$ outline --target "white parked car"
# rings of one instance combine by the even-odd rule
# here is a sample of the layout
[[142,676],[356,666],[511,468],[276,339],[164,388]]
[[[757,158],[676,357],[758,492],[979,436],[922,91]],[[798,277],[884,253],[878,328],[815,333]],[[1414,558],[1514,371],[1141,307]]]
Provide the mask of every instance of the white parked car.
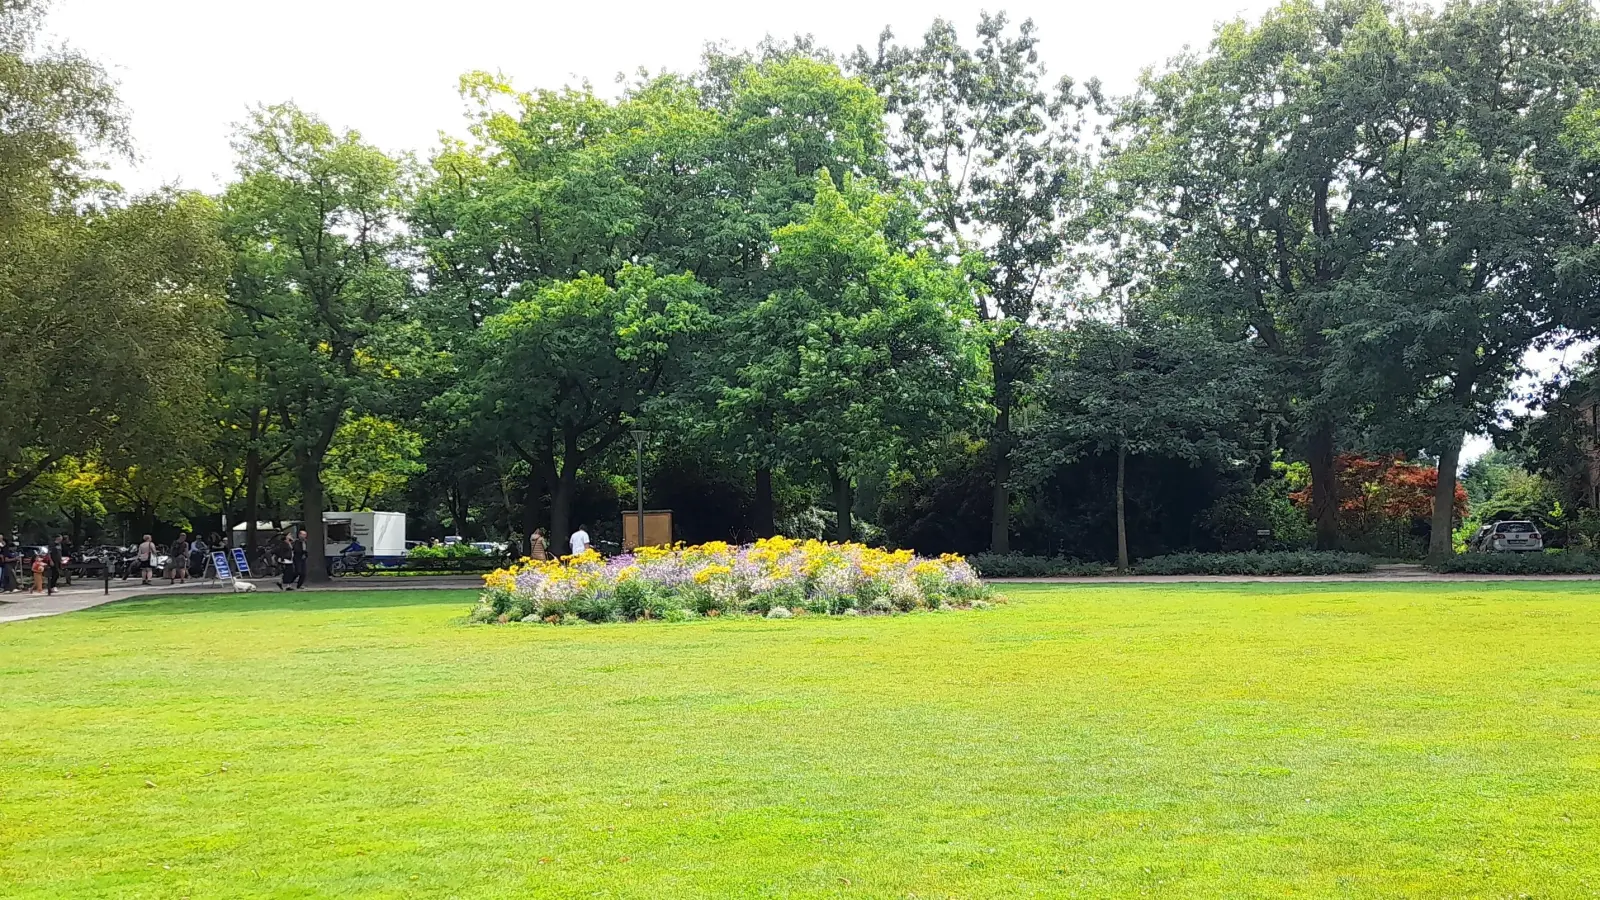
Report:
[[1474,537],[1470,549],[1479,552],[1543,551],[1542,537],[1535,524],[1529,521],[1513,520],[1493,523],[1483,526]]

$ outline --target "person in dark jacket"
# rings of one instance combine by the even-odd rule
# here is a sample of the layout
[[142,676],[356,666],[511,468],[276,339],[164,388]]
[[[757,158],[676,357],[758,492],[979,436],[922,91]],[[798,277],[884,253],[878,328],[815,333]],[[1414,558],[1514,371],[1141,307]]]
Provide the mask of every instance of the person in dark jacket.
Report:
[[280,590],[292,590],[294,578],[294,555],[293,546],[289,533],[285,532],[277,536],[273,543],[271,552],[279,570],[280,578],[279,586]]
[[296,589],[303,588],[306,580],[309,555],[308,542],[308,532],[302,529],[298,532],[298,536],[293,546],[293,556],[296,581]]
[[0,536],[0,593],[11,593],[17,589],[16,573],[15,569],[20,559],[17,549],[9,544],[4,538]]
[[47,586],[47,595],[53,595],[65,565],[65,555],[63,549],[63,537],[59,535],[53,539],[48,551],[48,559],[46,568]]
[[78,558],[75,544],[70,534],[63,534],[61,544],[63,557],[68,566],[63,571],[65,585],[70,586],[73,582],[70,567],[71,560]]

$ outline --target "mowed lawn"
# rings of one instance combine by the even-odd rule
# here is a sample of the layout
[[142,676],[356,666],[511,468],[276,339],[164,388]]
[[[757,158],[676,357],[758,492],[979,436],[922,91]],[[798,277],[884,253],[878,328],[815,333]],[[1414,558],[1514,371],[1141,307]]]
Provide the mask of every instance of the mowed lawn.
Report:
[[57,618],[0,625],[0,891],[5,897],[876,897],[1595,896],[1600,893],[1600,587],[1579,583],[1008,587],[1010,602],[991,610],[852,619],[736,620],[573,627],[463,625],[470,592],[273,593],[128,602]]

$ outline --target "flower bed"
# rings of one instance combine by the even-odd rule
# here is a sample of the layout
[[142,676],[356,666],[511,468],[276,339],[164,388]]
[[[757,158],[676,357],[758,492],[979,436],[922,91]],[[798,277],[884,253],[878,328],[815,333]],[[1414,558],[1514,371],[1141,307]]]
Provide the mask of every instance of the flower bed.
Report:
[[988,605],[990,592],[962,557],[919,558],[909,551],[882,551],[858,544],[834,544],[777,537],[740,547],[720,542],[667,548],[643,548],[636,554],[606,559],[591,551],[580,556],[548,561],[528,560],[485,576],[486,588],[471,620],[482,622],[524,621],[558,623],[625,621],[644,619],[682,620],[699,616],[754,615],[783,618],[806,613],[839,615],[888,614],[915,610]]

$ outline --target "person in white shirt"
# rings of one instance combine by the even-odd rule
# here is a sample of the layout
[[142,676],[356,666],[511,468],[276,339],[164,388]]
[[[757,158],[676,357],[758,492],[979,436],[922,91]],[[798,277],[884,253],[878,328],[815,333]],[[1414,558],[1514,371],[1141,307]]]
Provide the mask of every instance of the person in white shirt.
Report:
[[581,555],[589,549],[591,543],[590,538],[583,524],[580,524],[578,530],[572,534],[570,539],[571,555],[576,556]]

